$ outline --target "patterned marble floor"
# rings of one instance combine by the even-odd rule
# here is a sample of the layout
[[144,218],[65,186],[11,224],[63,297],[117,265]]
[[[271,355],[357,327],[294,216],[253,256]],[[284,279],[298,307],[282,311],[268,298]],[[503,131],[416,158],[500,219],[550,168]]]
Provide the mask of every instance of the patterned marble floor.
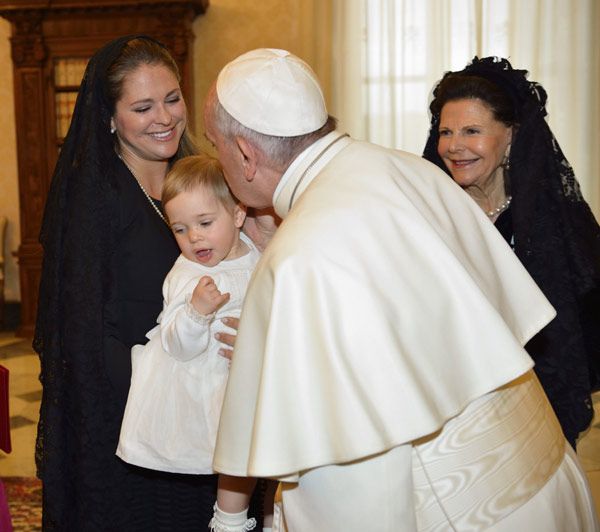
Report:
[[[31,341],[17,338],[11,332],[0,332],[0,363],[9,369],[10,404],[12,451],[9,455],[0,450],[0,478],[12,476],[33,477],[35,473],[34,454],[36,428],[41,397],[41,386],[38,379],[39,369],[38,359],[31,347]],[[596,414],[593,425],[578,443],[578,455],[582,464],[588,475],[599,513],[600,513],[600,392],[593,397]]]

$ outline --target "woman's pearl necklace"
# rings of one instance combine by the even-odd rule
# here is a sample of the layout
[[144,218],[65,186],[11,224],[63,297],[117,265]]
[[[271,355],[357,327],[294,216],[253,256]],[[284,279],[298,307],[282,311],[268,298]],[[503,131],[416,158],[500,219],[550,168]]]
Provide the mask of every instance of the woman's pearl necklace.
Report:
[[119,155],[119,157],[135,179],[146,198],[155,211],[164,222],[169,225],[164,215],[163,214],[149,195],[132,169],[126,161]]
[[501,213],[508,208],[512,200],[512,196],[508,196],[507,198],[501,205],[494,209],[489,211],[486,211],[487,216],[491,218]]

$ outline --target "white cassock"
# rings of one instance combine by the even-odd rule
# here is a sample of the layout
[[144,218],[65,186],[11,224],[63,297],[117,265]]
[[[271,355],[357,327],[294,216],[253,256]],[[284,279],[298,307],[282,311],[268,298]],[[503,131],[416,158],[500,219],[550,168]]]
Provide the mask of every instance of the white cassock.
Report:
[[334,131],[307,149],[285,173],[274,195],[274,208],[284,220],[257,266],[246,296],[218,434],[213,469],[233,475],[282,479],[282,511],[276,515],[275,529],[308,532],[323,531],[504,530],[508,522],[511,530],[596,530],[597,525],[586,481],[572,452],[566,450],[564,437],[531,370],[533,363],[522,346],[555,316],[555,312],[481,209],[445,174],[421,157],[353,140]]

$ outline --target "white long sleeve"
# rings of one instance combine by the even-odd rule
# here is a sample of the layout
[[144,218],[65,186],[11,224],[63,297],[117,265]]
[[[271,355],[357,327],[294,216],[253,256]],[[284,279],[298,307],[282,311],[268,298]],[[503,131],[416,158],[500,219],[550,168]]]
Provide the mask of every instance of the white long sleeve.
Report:
[[[165,311],[161,314],[160,325],[160,332],[163,349],[171,356],[181,361],[189,361],[207,352],[213,332],[213,323],[215,319],[215,312],[205,316],[197,311],[191,303],[191,295],[199,278],[194,278],[181,286],[169,287],[165,281],[165,292],[174,292],[165,296]],[[175,286],[183,284],[174,282]]]

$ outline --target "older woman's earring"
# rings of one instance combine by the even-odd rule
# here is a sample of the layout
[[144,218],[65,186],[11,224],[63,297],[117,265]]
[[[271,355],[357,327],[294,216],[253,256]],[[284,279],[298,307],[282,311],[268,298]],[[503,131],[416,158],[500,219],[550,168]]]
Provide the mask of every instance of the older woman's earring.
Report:
[[[502,169],[502,174],[504,185],[505,192],[508,198],[508,202],[510,202],[511,198],[510,192],[511,188],[511,179],[510,170],[511,166],[510,163],[510,159],[508,155],[505,155],[500,166]],[[506,203],[506,208],[508,205]]]
[[116,129],[112,124],[110,128],[110,133],[113,134],[116,132]]

